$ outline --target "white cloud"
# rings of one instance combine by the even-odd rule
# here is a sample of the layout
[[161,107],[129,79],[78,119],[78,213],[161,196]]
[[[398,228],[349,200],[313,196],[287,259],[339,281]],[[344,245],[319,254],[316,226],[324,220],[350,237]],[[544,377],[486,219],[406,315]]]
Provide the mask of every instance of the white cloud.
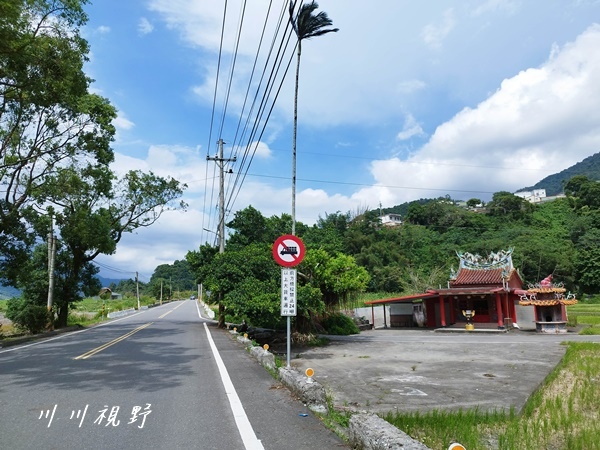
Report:
[[272,152],[268,145],[264,142],[253,142],[250,146],[256,157],[263,158],[269,158],[272,156]]
[[422,136],[425,134],[421,126],[415,119],[411,114],[407,114],[405,118],[405,122],[402,131],[397,134],[397,140],[406,140],[411,138],[415,136]]
[[422,90],[426,87],[426,83],[420,80],[410,80],[404,81],[399,83],[397,88],[399,93],[406,94],[411,94]]
[[139,20],[138,25],[138,33],[141,35],[145,35],[149,34],[153,32],[154,28],[153,24],[147,19],[147,18],[143,17]]
[[96,32],[100,34],[105,34],[110,33],[111,29],[109,26],[104,26],[104,25],[96,28]]
[[426,44],[435,49],[440,49],[445,39],[454,28],[456,24],[454,10],[451,8],[444,12],[443,19],[440,24],[429,24],[425,26],[422,32],[422,37]]
[[[535,183],[546,176],[557,172],[600,150],[600,110],[596,107],[600,99],[600,58],[596,51],[600,44],[600,25],[594,25],[579,36],[576,40],[553,52],[549,60],[538,68],[527,69],[504,81],[496,92],[474,108],[465,108],[448,121],[439,126],[427,144],[405,161],[396,159],[373,162],[371,171],[377,182],[386,187],[395,200],[390,204],[397,204],[415,197],[415,190],[423,192],[423,197],[436,197],[442,192],[456,193],[455,199],[478,193],[487,195],[500,190],[515,190]],[[394,190],[388,186],[400,186],[411,190]],[[369,193],[377,188],[363,190]]]
[[472,16],[476,17],[484,14],[500,12],[505,12],[508,14],[514,14],[518,10],[520,6],[519,2],[512,0],[488,0],[483,3],[473,10]]
[[118,112],[117,117],[113,120],[113,124],[117,129],[122,130],[128,130],[132,129],[135,125],[133,122],[126,118],[124,114],[120,112]]

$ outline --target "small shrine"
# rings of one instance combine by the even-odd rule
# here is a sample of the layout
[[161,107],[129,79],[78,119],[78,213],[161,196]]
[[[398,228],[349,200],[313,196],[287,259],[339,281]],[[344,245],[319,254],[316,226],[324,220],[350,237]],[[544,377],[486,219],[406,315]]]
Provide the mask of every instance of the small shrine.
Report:
[[539,283],[534,285],[529,285],[527,290],[518,290],[514,292],[519,296],[519,304],[522,306],[534,306],[534,318],[536,325],[536,331],[540,333],[567,333],[567,317],[566,306],[578,303],[574,294],[569,293],[565,296],[566,289],[564,288],[562,283],[553,283],[553,277],[550,275]]

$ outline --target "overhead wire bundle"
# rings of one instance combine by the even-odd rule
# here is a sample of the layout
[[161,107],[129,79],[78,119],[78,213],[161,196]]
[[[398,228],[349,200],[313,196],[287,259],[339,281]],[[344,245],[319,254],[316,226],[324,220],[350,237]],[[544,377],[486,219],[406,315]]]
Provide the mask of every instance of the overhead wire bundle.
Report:
[[[263,136],[293,59],[296,42],[291,40],[294,35],[288,16],[288,3],[284,1],[273,25],[273,0],[270,1],[264,15],[261,34],[257,42],[251,70],[246,76],[241,70],[236,72],[240,44],[248,27],[256,27],[255,23],[248,24],[246,17],[247,0],[243,0],[237,22],[236,36],[227,79],[221,82],[221,75],[223,60],[223,48],[228,20],[228,2],[225,0],[215,82],[207,152],[207,160],[210,156],[211,146],[216,133],[221,140],[224,136],[228,113],[237,117],[237,123],[232,140],[227,142],[231,152],[226,159],[236,165],[235,176],[228,179],[225,196],[226,202],[223,214],[213,215],[217,208],[210,207],[208,229],[219,228],[220,217],[227,217],[227,212],[232,209],[248,173],[249,169]],[[236,76],[243,78],[247,87],[239,111],[231,112],[231,93],[233,84],[239,80]],[[210,204],[214,205],[217,164],[215,165],[212,180]],[[219,93],[223,92],[222,107],[217,124],[215,120]],[[208,192],[208,165],[205,180],[205,192]],[[266,34],[270,32],[270,24],[273,29],[271,38]],[[205,195],[204,211],[209,196]]]

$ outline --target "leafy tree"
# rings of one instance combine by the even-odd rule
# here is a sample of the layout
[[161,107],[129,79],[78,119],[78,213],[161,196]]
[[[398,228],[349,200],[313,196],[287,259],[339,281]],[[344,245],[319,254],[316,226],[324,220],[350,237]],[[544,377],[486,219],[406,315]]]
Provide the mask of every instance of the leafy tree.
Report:
[[[22,291],[22,299],[15,299],[7,316],[21,327],[33,333],[40,331],[48,324],[49,320],[47,308],[48,290],[48,273],[47,260],[48,254],[47,245],[43,244],[37,246],[30,258],[19,273],[18,285]],[[71,255],[67,248],[59,242],[57,246],[57,252],[55,260],[54,287],[55,309],[66,314],[72,302],[80,300],[85,296],[97,295],[101,288],[99,280],[95,276],[98,272],[98,268],[87,261],[81,268],[79,275],[76,280],[72,275],[72,260]],[[66,319],[60,325],[66,325]]]
[[492,201],[488,203],[487,207],[490,215],[503,218],[502,220],[508,219],[519,220],[524,219],[526,215],[532,212],[534,208],[534,205],[520,197],[505,191],[501,191],[493,194]]
[[136,296],[137,290],[139,289],[141,293],[145,292],[145,283],[138,281],[136,284],[136,280],[130,278],[128,279],[124,279],[120,280],[116,286],[114,287],[113,292],[118,293],[124,296],[128,297],[132,297]]
[[87,91],[91,81],[84,73],[83,65],[87,58],[88,44],[80,35],[79,28],[88,20],[82,8],[85,0],[5,0],[0,3],[0,174],[3,186],[0,202],[0,227],[3,231],[0,243],[4,266],[2,276],[12,280],[16,275],[11,269],[22,265],[30,245],[35,242],[35,235],[29,233],[27,222],[36,214],[31,200],[40,205],[45,203],[44,195],[52,181],[50,175],[60,168],[76,165],[83,160],[105,165],[113,161],[113,153],[109,146],[114,134],[112,122],[116,115],[114,108],[104,99]]
[[160,293],[160,283],[162,280],[163,286],[175,286],[175,290],[190,290],[195,291],[196,287],[196,282],[189,263],[187,260],[177,260],[172,264],[163,264],[156,267],[154,272],[150,279],[150,283],[153,287],[153,294],[159,294],[155,297],[159,299]]
[[[185,208],[185,203],[171,206],[177,198],[181,196],[185,186],[173,179],[164,179],[153,174],[130,170],[123,178],[117,179],[106,165],[89,165],[82,168],[74,167],[56,169],[55,174],[46,176],[51,179],[45,194],[45,201],[53,206],[54,214],[60,237],[70,255],[67,287],[63,293],[65,304],[58,305],[58,317],[56,326],[66,326],[69,305],[79,299],[79,293],[77,289],[85,272],[85,267],[100,254],[112,254],[124,233],[152,225],[164,211],[173,208]],[[48,220],[46,216],[40,216],[35,225],[39,229],[44,229]]]
[[470,198],[466,203],[469,208],[474,208],[482,204],[482,201],[478,198]]
[[331,26],[332,22],[324,11],[314,14],[318,8],[318,4],[314,1],[302,4],[301,5],[295,17],[294,12],[296,1],[290,1],[289,14],[290,12],[290,21],[297,37],[297,61],[295,81],[294,108],[293,147],[293,153],[292,158],[293,162],[292,175],[292,234],[295,234],[295,204],[296,182],[296,149],[297,127],[297,114],[300,64],[301,57],[302,41],[308,39],[326,34],[332,32],[337,32],[338,28],[324,28]]
[[573,207],[578,210],[587,209],[596,210],[600,208],[600,182],[589,180],[586,176],[581,175],[571,178],[565,185],[565,193],[570,200]]
[[321,249],[315,250],[308,250],[304,259],[300,266],[300,270],[311,285],[320,289],[325,306],[330,310],[335,310],[347,303],[351,294],[365,290],[368,284],[370,278],[368,272],[362,267],[358,266],[352,256],[342,254],[332,255]]

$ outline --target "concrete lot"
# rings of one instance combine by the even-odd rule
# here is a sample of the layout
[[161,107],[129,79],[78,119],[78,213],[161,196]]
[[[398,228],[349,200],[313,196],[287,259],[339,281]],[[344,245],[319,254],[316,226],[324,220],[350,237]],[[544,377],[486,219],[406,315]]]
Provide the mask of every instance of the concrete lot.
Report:
[[445,333],[424,330],[376,329],[363,332],[359,335],[346,337],[332,336],[330,344],[324,347],[302,350],[299,354],[292,349],[291,365],[302,372],[309,367],[315,370],[314,379],[323,385],[333,397],[335,406],[375,412],[400,411],[426,411],[434,409],[463,409],[477,407],[481,410],[507,409],[514,407],[519,411],[529,397],[563,357],[565,350],[564,341],[600,341],[600,336],[581,336],[571,333],[560,335],[545,335],[514,330],[508,333],[473,332]]

